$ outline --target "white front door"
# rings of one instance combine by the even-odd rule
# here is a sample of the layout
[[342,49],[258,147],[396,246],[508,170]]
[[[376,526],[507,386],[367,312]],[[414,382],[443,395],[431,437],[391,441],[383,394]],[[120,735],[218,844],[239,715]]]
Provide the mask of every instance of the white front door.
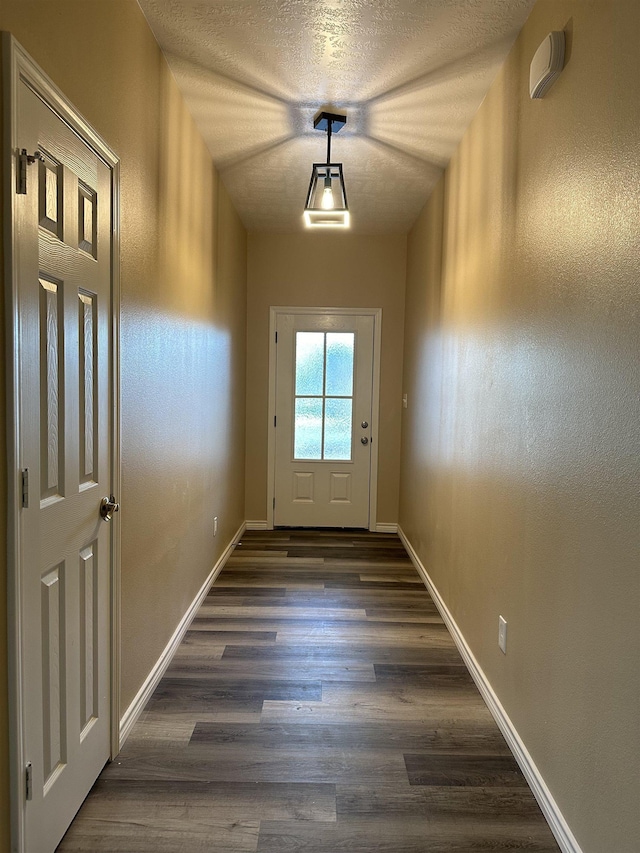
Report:
[[367,528],[369,524],[369,508],[371,465],[374,333],[375,318],[372,314],[328,313],[277,314],[274,525],[279,526],[345,527]]
[[31,155],[37,150],[44,159],[26,166],[26,194],[15,195],[15,253],[18,311],[17,347],[20,467],[25,473],[25,494],[19,520],[19,594],[20,598],[19,677],[22,713],[22,752],[30,780],[22,817],[25,853],[52,853],[110,754],[110,602],[111,546],[110,524],[100,517],[101,499],[111,494],[111,188],[111,169],[21,80],[17,94],[17,145]]

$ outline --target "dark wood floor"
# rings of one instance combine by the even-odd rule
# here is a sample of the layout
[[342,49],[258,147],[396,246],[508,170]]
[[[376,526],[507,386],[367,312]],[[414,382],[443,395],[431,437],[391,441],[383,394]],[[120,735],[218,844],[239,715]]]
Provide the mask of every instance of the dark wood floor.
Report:
[[241,851],[256,853],[461,853],[520,850],[555,853],[559,850],[521,773],[471,679],[429,595],[396,536],[360,532],[288,531],[247,532],[207,597],[171,665],[116,761],[106,767],[57,850],[118,853],[175,853]]

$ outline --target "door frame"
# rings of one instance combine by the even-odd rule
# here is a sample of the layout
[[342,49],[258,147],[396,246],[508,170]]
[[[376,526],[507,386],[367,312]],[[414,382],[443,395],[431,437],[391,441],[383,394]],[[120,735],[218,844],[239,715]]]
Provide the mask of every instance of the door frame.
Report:
[[[112,237],[111,260],[111,373],[110,394],[111,416],[111,481],[114,494],[120,495],[121,481],[120,426],[120,191],[119,158],[75,108],[10,33],[2,32],[2,45],[4,118],[3,161],[3,197],[4,231],[3,235],[5,290],[7,472],[7,573],[10,769],[11,849],[17,853],[24,853],[25,773],[25,757],[23,747],[23,724],[24,699],[21,680],[20,539],[21,516],[19,510],[21,503],[19,392],[19,322],[18,278],[14,263],[18,236],[16,227],[17,143],[18,124],[17,105],[19,86],[24,83],[98,156],[111,171]],[[120,522],[117,513],[110,525],[112,552],[110,571],[110,747],[112,760],[119,751],[120,657]]]
[[342,308],[291,306],[271,306],[269,321],[269,379],[268,402],[268,461],[267,484],[267,529],[274,529],[275,472],[276,466],[276,447],[275,426],[276,404],[276,373],[277,353],[276,330],[279,316],[287,314],[306,314],[350,316],[372,316],[374,320],[371,433],[370,475],[369,488],[369,531],[375,531],[377,526],[377,495],[379,427],[380,377],[381,358],[380,353],[382,322],[382,308]]

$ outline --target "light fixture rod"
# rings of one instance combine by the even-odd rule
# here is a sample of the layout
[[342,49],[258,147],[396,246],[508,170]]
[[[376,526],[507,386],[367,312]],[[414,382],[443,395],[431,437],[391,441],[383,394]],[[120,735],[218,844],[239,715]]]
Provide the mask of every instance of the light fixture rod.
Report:
[[328,120],[327,143],[327,165],[329,165],[331,161],[331,145],[332,127],[333,121],[330,117]]

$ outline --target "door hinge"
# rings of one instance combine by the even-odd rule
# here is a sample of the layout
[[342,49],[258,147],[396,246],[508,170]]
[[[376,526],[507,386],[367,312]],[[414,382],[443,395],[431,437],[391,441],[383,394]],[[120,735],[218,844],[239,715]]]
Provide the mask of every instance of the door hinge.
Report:
[[274,496],[272,505],[274,510],[275,510],[275,506],[276,500],[275,502],[275,498]]
[[27,761],[25,768],[25,792],[27,801],[31,801],[33,797],[32,763]]
[[29,155],[26,149],[22,149],[18,157],[18,183],[17,194],[27,194],[27,167],[38,161],[44,162],[44,157],[40,151],[36,150],[33,155]]
[[274,415],[274,427],[276,427],[277,423],[277,416]]
[[277,345],[278,341],[278,333],[276,330],[275,335],[275,342]]
[[23,468],[21,474],[22,478],[21,495],[21,502],[22,508],[29,508],[29,468]]

